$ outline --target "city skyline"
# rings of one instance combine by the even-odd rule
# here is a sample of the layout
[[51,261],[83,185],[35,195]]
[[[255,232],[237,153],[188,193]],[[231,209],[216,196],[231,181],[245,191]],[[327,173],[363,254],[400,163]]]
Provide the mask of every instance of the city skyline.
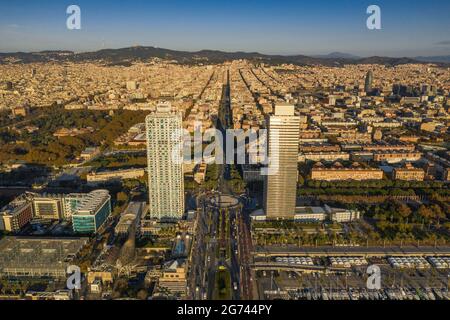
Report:
[[[415,300],[450,301],[450,26],[448,1],[322,0],[317,2],[260,0],[219,2],[199,0],[145,1],[39,1],[0,1],[0,50],[31,51],[0,54],[0,300],[142,300],[148,308],[161,307],[164,314],[198,319],[244,315],[276,315],[287,306],[303,310],[306,301],[374,301]],[[200,301],[219,301],[216,308]]]
[[[268,64],[252,59],[234,59],[215,64],[152,57],[125,65],[106,62],[101,56],[88,61],[55,60],[50,53],[48,62],[26,62],[7,57],[0,66],[4,79],[0,88],[0,166],[0,277],[4,278],[1,290],[11,292],[6,299],[65,299],[84,300],[135,299],[156,301],[160,298],[187,300],[413,300],[449,300],[447,287],[450,251],[449,183],[450,179],[449,125],[450,101],[450,69],[441,65],[412,62],[394,65],[349,63],[340,67],[322,65]],[[265,177],[260,165],[238,164],[234,157],[225,163],[209,162],[183,165],[181,152],[174,162],[171,152],[185,141],[175,134],[181,129],[193,137],[199,127],[222,133],[237,129],[242,132],[267,130],[269,158],[279,160],[277,173]],[[385,283],[374,287],[365,277],[382,264]],[[247,160],[256,153],[250,138],[243,149]],[[213,144],[205,129],[201,147],[206,152]],[[225,138],[224,149],[233,148],[239,158],[239,147]],[[403,293],[393,287],[400,275],[404,278]],[[23,291],[17,294],[15,277],[23,277]],[[73,278],[78,272],[81,291],[77,292]],[[38,293],[32,285],[37,281],[45,281]],[[58,286],[47,285],[49,276]]]
[[[137,45],[152,46],[177,50],[194,51],[205,49],[229,51],[241,51],[288,55],[300,54],[311,55],[326,54],[337,51],[364,57],[378,55],[398,57],[403,56],[413,57],[425,55],[432,56],[450,54],[450,40],[447,35],[450,23],[445,17],[450,7],[447,1],[428,3],[416,1],[378,1],[374,3],[367,1],[354,1],[338,2],[324,0],[317,4],[289,1],[279,4],[274,1],[254,2],[207,3],[203,1],[159,3],[135,0],[132,5],[122,6],[117,2],[100,1],[93,3],[82,1],[77,2],[81,9],[81,30],[67,30],[66,25],[66,8],[73,3],[47,0],[39,3],[27,3],[24,11],[21,1],[12,3],[0,1],[0,52],[56,50],[69,50],[77,52],[95,51],[106,48],[119,48]],[[369,30],[366,26],[367,15],[366,10],[370,4],[376,4],[381,8],[382,30]]]

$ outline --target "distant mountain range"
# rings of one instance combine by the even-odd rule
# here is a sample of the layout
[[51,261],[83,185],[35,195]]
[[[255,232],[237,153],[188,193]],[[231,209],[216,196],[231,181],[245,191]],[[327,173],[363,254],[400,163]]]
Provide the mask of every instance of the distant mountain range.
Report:
[[332,52],[332,53],[325,55],[314,55],[313,57],[319,58],[330,59],[361,59],[361,57],[346,53],[338,52]]
[[79,62],[86,61],[101,60],[105,63],[110,64],[130,65],[134,62],[147,60],[151,58],[157,58],[171,60],[175,60],[181,63],[189,64],[202,63],[220,63],[232,60],[244,59],[272,64],[290,63],[298,65],[312,65],[341,66],[345,64],[381,64],[391,66],[403,64],[432,62],[447,66],[450,62],[450,56],[444,57],[425,57],[409,58],[405,57],[401,58],[383,57],[376,56],[363,58],[346,53],[336,52],[325,55],[308,56],[304,55],[268,55],[255,52],[226,52],[214,50],[203,50],[195,52],[179,51],[154,47],[135,46],[135,47],[116,49],[107,49],[91,52],[76,53],[69,51],[54,51],[32,52],[0,53],[0,63],[11,60],[21,63],[43,62],[56,61],[68,61]]
[[450,63],[450,55],[446,56],[431,56],[427,57],[421,56],[413,58],[419,61],[427,62],[446,63]]

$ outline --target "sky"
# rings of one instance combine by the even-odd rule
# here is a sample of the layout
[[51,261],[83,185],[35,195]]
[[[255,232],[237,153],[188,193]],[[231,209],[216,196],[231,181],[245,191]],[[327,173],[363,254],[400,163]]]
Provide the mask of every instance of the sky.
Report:
[[[294,0],[230,0],[226,1],[210,0],[129,0],[125,1],[105,0],[0,0],[0,52],[55,50],[71,50],[76,52],[91,51],[107,48],[120,48],[138,45],[190,51],[205,49],[256,52],[271,54],[325,54],[338,51],[361,56],[383,55],[388,56],[450,55],[450,0],[316,0],[312,1]],[[377,4],[381,9],[381,30],[369,30],[365,24],[369,16],[366,12],[368,5]],[[66,12],[67,7],[74,4],[81,8],[81,30],[68,30],[65,22],[69,16]]]

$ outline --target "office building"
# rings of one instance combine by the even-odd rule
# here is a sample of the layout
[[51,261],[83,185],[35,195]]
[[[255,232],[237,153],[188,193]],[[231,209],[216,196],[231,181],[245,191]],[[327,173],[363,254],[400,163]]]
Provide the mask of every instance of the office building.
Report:
[[33,212],[32,203],[24,199],[20,199],[18,198],[0,210],[0,231],[12,232],[14,233],[18,232],[27,224],[32,220],[33,216]]
[[28,223],[32,221],[59,221],[64,220],[73,222],[73,216],[76,216],[74,230],[82,233],[80,225],[82,217],[86,215],[86,210],[89,204],[95,205],[99,200],[100,204],[99,210],[93,210],[92,215],[95,215],[97,220],[89,230],[89,232],[95,232],[105,219],[103,215],[110,216],[111,208],[109,192],[104,190],[97,190],[87,194],[80,193],[64,194],[46,194],[24,193],[12,201],[0,210],[0,230],[16,233],[20,231]]
[[264,190],[264,208],[268,219],[276,219],[283,218],[292,219],[295,213],[296,199],[296,192],[298,172],[297,166],[299,142],[300,121],[300,117],[295,115],[294,106],[287,104],[279,104],[275,106],[275,113],[268,118],[268,153],[270,160],[273,165],[278,161],[278,170],[272,174],[266,176]]
[[111,213],[111,198],[108,191],[104,190],[96,190],[88,194],[82,199],[72,217],[73,228],[74,232],[83,234],[96,233],[100,227],[104,224],[106,220]]
[[140,202],[131,202],[123,213],[121,214],[120,219],[115,229],[116,235],[124,236],[128,236],[133,227],[137,228],[140,223],[140,220],[146,203]]
[[[295,213],[290,219],[297,222],[308,223],[321,223],[325,221],[335,222],[340,223],[348,223],[357,220],[361,219],[361,213],[357,210],[351,210],[343,208],[336,208],[325,205],[323,207],[319,207],[305,206],[295,208]],[[269,219],[262,210],[257,210],[250,214],[250,218],[255,221],[264,221]]]
[[64,217],[65,220],[71,220],[73,215],[76,211],[78,207],[86,195],[87,194],[83,194],[73,193],[72,194],[64,195],[63,199]]
[[33,200],[34,218],[46,220],[59,220],[63,218],[62,198],[57,196],[53,197],[49,196],[44,196],[42,197],[35,197]]
[[158,289],[161,291],[166,291],[170,292],[173,296],[179,296],[184,297],[187,293],[187,265],[186,261],[182,259],[177,259],[179,260],[174,260],[167,263],[159,279],[158,284]]
[[310,223],[314,223],[321,222],[325,221],[327,217],[326,211],[321,207],[297,207],[295,210],[294,220],[298,222]]
[[146,121],[147,145],[148,172],[149,186],[149,213],[151,218],[162,219],[181,219],[184,212],[184,192],[183,169],[183,147],[182,124],[182,117],[180,113],[173,112],[170,104],[166,103],[157,106],[157,111],[147,116]]
[[365,92],[368,94],[372,92],[373,74],[373,72],[372,71],[368,71],[366,75],[365,82]]

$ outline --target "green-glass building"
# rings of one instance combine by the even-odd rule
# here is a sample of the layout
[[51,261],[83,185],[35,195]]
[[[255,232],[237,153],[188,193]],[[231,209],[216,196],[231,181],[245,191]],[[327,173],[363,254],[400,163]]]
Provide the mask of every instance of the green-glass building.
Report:
[[111,213],[111,198],[108,191],[104,190],[96,190],[86,195],[86,196],[79,204],[72,216],[73,232],[84,234],[96,233],[98,230],[105,222]]

